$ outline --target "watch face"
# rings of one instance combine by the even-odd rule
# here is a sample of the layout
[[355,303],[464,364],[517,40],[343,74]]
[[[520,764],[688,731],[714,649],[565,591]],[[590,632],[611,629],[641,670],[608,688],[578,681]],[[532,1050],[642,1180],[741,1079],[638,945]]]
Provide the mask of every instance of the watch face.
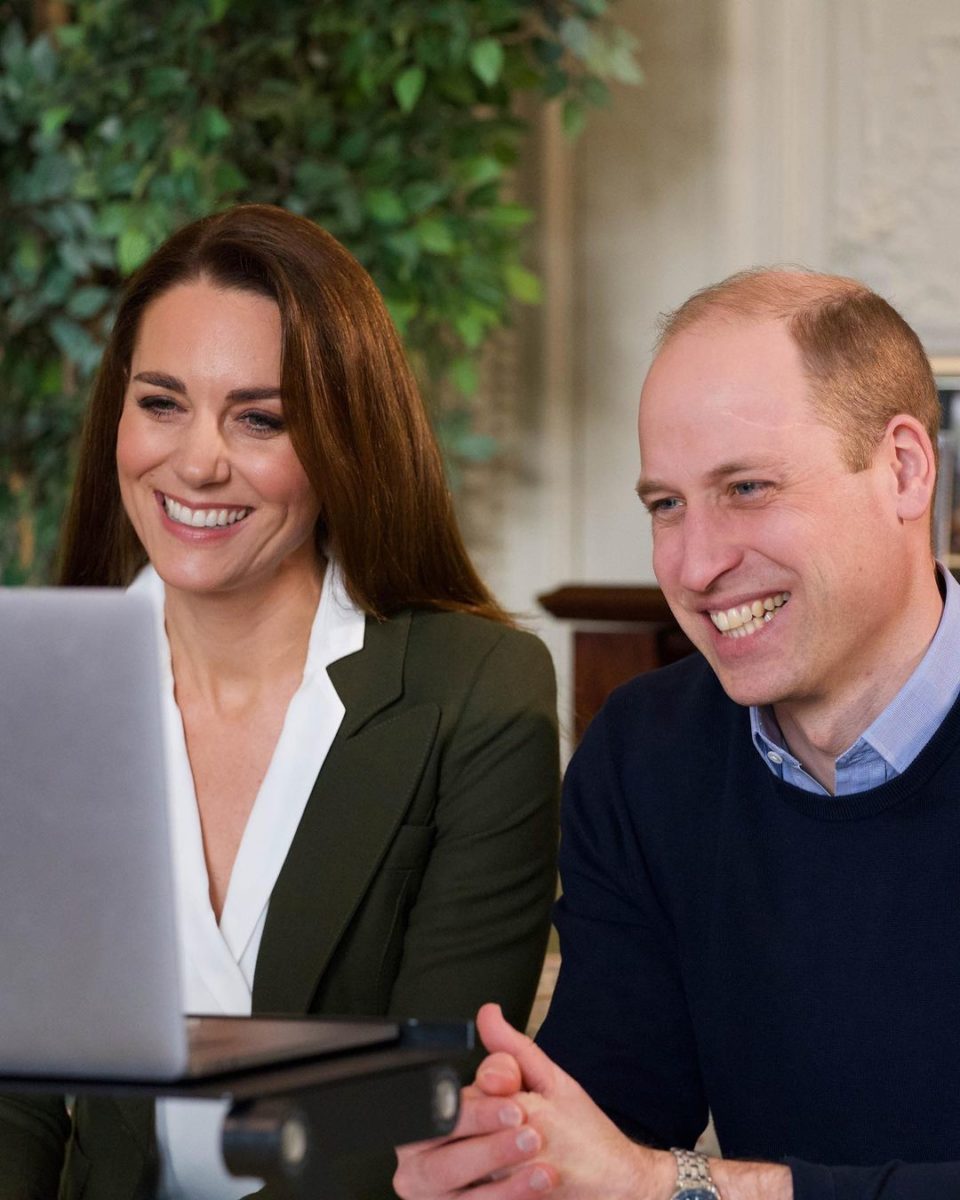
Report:
[[671,1200],[718,1200],[717,1194],[714,1190],[705,1188],[698,1186],[690,1188],[684,1188],[675,1192]]

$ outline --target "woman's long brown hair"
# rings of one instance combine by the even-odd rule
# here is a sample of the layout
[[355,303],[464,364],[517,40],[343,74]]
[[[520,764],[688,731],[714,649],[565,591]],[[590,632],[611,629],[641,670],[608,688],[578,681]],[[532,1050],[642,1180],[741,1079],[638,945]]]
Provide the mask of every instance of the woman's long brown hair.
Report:
[[153,300],[176,285],[203,279],[223,288],[254,292],[276,301],[282,321],[282,389],[284,412],[292,444],[320,501],[322,515],[316,532],[318,551],[328,549],[339,561],[351,598],[366,612],[382,618],[408,607],[472,612],[499,621],[509,620],[475,573],[460,536],[436,443],[403,348],[379,292],[367,272],[333,237],[306,219],[271,206],[243,205],[192,223],[174,234],[128,281],[96,381],[81,438],[78,466],[61,547],[60,583],[67,585],[123,586],[147,560],[121,503],[115,458],[117,432],[133,349],[144,310]]

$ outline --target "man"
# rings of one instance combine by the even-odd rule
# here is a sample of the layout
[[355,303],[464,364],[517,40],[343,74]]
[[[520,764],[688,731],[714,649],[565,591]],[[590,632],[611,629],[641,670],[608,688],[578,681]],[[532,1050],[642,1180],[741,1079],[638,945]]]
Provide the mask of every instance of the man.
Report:
[[[677,619],[701,653],[614,692],[573,758],[566,780],[558,923],[563,961],[553,1003],[534,1047],[488,1006],[478,1019],[490,1055],[466,1095],[457,1140],[401,1149],[395,1187],[409,1200],[446,1195],[472,1185],[471,1200],[511,1200],[551,1190],[565,1198],[722,1200],[916,1200],[960,1194],[960,1043],[960,589],[946,572],[935,569],[930,546],[939,405],[929,367],[917,336],[883,300],[852,280],[792,271],[744,273],[697,294],[667,320],[640,401],[641,498],[653,518],[655,573]],[[667,1148],[693,1146],[710,1108],[726,1159],[707,1160]]]

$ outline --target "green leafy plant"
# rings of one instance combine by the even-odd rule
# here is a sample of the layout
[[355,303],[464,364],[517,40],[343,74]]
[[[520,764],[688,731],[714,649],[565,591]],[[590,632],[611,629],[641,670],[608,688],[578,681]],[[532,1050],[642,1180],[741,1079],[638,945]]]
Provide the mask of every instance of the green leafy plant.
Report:
[[68,4],[0,0],[0,468],[0,574],[5,583],[47,579],[69,478],[69,454],[122,279],[183,222],[242,200],[275,203],[313,218],[347,244],[377,279],[429,394],[461,397],[436,415],[454,455],[485,452],[463,417],[476,386],[478,356],[490,335],[509,320],[513,302],[537,303],[541,287],[522,261],[524,230],[534,214],[510,199],[509,180],[528,129],[516,102],[524,92],[558,100],[568,132],[579,133],[589,107],[608,103],[608,81],[638,82],[632,39],[607,20],[607,0],[287,0],[173,0],[147,7],[129,0],[81,0]]

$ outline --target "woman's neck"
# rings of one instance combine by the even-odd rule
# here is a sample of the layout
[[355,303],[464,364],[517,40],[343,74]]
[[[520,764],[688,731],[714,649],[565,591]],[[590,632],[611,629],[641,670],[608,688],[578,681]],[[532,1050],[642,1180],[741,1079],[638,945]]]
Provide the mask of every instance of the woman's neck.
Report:
[[310,636],[323,583],[326,562],[312,561],[284,571],[258,587],[214,594],[201,594],[166,588],[165,621],[179,701],[187,694],[194,700],[221,712],[249,706],[265,691],[287,690],[292,682],[295,690],[303,673]]

